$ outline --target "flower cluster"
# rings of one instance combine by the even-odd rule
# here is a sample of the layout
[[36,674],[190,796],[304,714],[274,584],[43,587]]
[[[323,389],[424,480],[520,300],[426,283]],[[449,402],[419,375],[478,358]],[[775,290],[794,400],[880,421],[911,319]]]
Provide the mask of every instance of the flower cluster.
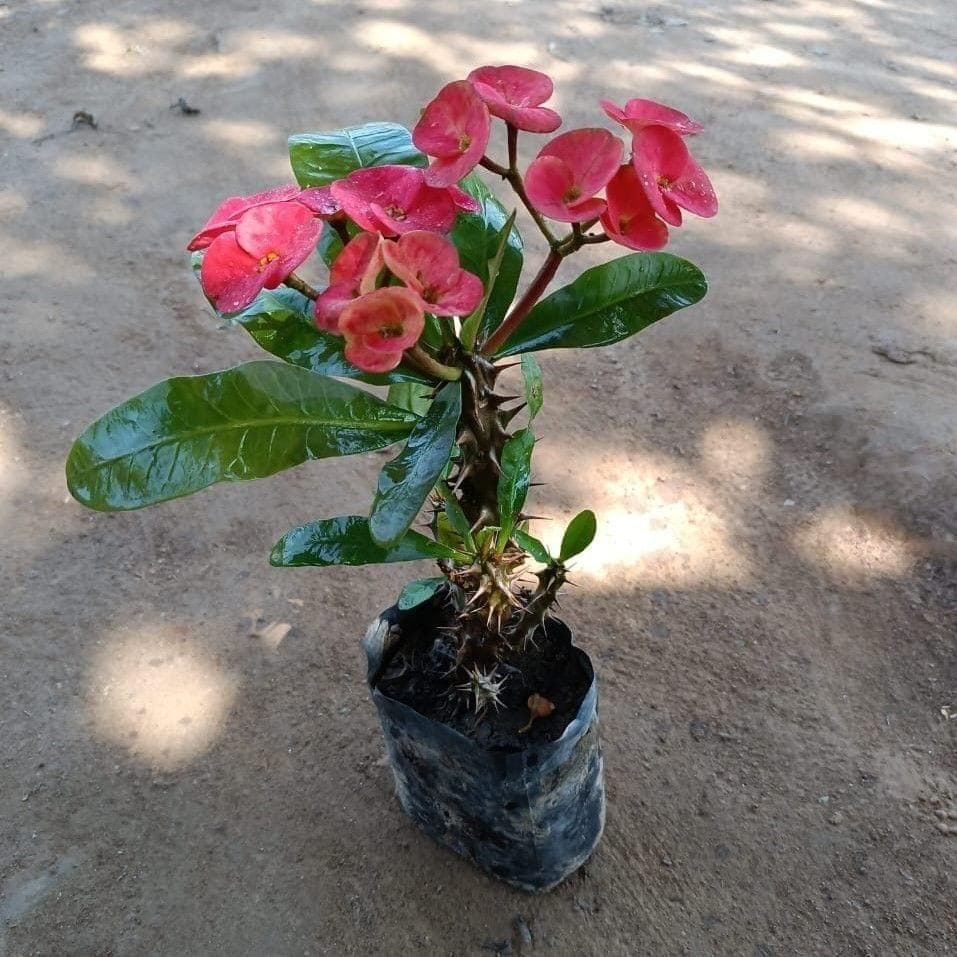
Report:
[[[479,278],[461,269],[456,248],[447,238],[460,212],[477,212],[479,204],[457,185],[479,164],[507,179],[545,234],[555,255],[564,256],[586,242],[609,240],[636,251],[661,250],[669,240],[668,226],[681,226],[683,210],[708,218],[717,212],[717,201],[710,180],[688,151],[685,139],[703,129],[685,114],[650,100],[630,99],[622,109],[608,100],[601,103],[606,115],[631,135],[629,155],[621,138],[601,127],[569,130],[546,142],[523,176],[517,167],[517,133],[553,134],[563,123],[558,113],[543,105],[553,94],[552,80],[541,72],[516,66],[483,66],[442,88],[424,110],[411,135],[413,144],[431,159],[428,166],[383,165],[357,169],[327,187],[303,189],[287,185],[251,196],[226,199],[187,248],[205,251],[200,276],[204,291],[220,312],[236,312],[248,306],[261,291],[287,282],[309,289],[292,274],[314,251],[326,220],[346,243],[331,268],[328,289],[314,296],[316,325],[346,339],[345,356],[363,370],[380,372],[394,368],[423,332],[426,314],[439,317],[466,316],[482,302],[483,290]],[[509,142],[508,166],[497,164],[486,156],[493,118],[505,121]],[[574,225],[567,240],[555,240],[542,218]]]

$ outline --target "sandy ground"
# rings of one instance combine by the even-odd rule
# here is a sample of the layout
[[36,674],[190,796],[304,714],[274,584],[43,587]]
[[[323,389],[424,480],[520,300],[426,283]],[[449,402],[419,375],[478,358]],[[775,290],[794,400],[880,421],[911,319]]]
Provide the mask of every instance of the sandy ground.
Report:
[[[0,955],[479,955],[487,953],[578,955],[945,955],[957,950],[957,619],[957,356],[955,206],[957,71],[953,0],[687,0],[664,6],[614,1],[430,2],[0,1],[0,240],[2,251],[0,414]],[[293,523],[366,508],[381,455],[311,464],[263,483],[221,488],[140,514],[91,515],[67,498],[61,466],[72,438],[97,413],[168,374],[218,370],[257,354],[242,331],[219,328],[195,289],[181,246],[221,197],[286,180],[285,135],[384,117],[408,122],[437,87],[479,63],[507,61],[546,68],[561,86],[556,105],[575,126],[597,121],[597,97],[647,96],[678,104],[709,127],[695,145],[724,202],[719,219],[680,230],[671,249],[703,264],[714,289],[705,303],[610,351],[547,354],[538,509],[559,519],[592,505],[604,524],[563,610],[599,666],[610,809],[605,839],[590,865],[550,895],[531,898],[493,882],[419,836],[395,804],[357,642],[367,622],[419,568],[282,572],[265,565],[268,546]],[[95,116],[97,128],[70,125],[78,110]],[[202,113],[170,110],[181,96]]]

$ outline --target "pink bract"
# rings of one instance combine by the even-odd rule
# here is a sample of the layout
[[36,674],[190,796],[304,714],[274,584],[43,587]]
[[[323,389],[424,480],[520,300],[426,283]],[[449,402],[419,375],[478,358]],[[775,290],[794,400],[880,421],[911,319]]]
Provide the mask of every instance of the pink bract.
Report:
[[421,301],[412,290],[396,287],[385,287],[373,291],[355,300],[344,309],[340,317],[339,327],[346,340],[344,353],[347,360],[362,370],[370,372],[385,372],[395,368],[400,362],[404,351],[417,342],[424,328],[424,314]]
[[486,103],[491,113],[521,130],[537,133],[551,133],[561,125],[561,116],[552,109],[540,106],[553,94],[553,82],[546,74],[530,69],[511,65],[479,67],[471,72],[468,77],[478,94]]
[[430,186],[425,182],[423,171],[415,167],[396,165],[386,165],[353,171],[346,178],[331,184],[332,195],[342,208],[362,229],[390,236],[398,235],[417,229],[424,229],[445,233],[451,229],[457,213],[457,204],[449,190]]
[[638,134],[648,126],[661,126],[683,135],[691,135],[699,133],[703,130],[702,126],[682,112],[651,100],[634,98],[629,100],[622,109],[609,100],[600,100],[601,105],[605,113],[612,119],[626,127],[632,134]]
[[220,312],[236,312],[248,306],[263,288],[276,288],[312,253],[318,240],[321,224],[307,207],[295,201],[288,201],[256,206],[246,210],[238,219],[233,230],[222,233],[211,242],[204,256],[200,273],[202,288]]
[[426,310],[434,315],[449,316],[465,316],[472,312],[482,299],[485,290],[478,277],[460,267],[458,250],[450,241],[434,233],[423,231],[413,231],[402,236],[395,242],[386,241],[383,245],[383,254],[389,270],[420,297]]
[[303,190],[296,199],[322,219],[329,220],[336,218],[342,218],[342,212],[341,207],[332,195],[331,186],[311,187]]
[[318,296],[315,306],[315,318],[318,326],[327,331],[338,333],[340,316],[344,308],[360,295],[373,290],[378,276],[384,266],[384,261],[381,248],[382,239],[377,233],[361,233],[348,242],[331,266],[329,287]]
[[412,133],[413,144],[434,159],[423,175],[430,186],[445,187],[454,185],[475,167],[484,154],[490,136],[490,118],[488,108],[469,82],[463,80],[447,84],[425,108]]
[[644,190],[655,211],[666,222],[676,226],[681,225],[682,217],[680,207],[694,214],[707,218],[714,216],[718,208],[717,198],[707,175],[691,156],[681,136],[669,129],[655,126],[647,128],[634,138],[632,160]]
[[525,187],[532,204],[545,215],[555,220],[572,223],[584,221],[598,217],[605,209],[605,201],[595,198],[595,194],[605,187],[620,166],[623,150],[622,142],[606,130],[598,128],[588,128],[567,132],[550,141],[541,151],[528,169],[525,180]]
[[190,252],[207,248],[216,237],[233,228],[242,214],[256,206],[296,199],[302,191],[296,185],[284,185],[245,197],[237,196],[228,198],[221,203],[204,226],[193,238],[187,247]]
[[601,217],[601,223],[607,235],[618,244],[634,250],[649,251],[662,249],[667,244],[669,236],[667,227],[657,216],[643,189],[636,170],[631,163],[621,166],[606,188],[607,208]]

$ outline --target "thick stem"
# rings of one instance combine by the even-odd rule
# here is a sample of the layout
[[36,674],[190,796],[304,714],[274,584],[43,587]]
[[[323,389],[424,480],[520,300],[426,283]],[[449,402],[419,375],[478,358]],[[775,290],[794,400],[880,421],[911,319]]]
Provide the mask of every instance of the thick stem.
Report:
[[432,377],[445,381],[458,381],[462,376],[463,370],[459,367],[448,366],[440,362],[430,355],[421,347],[417,344],[406,350],[405,355],[417,366]]
[[294,273],[292,273],[285,279],[284,284],[298,291],[310,299],[314,301],[318,298],[319,294],[317,290]]
[[540,298],[555,275],[565,254],[553,248],[549,253],[531,284],[503,322],[486,341],[482,347],[482,352],[492,355],[509,337]]

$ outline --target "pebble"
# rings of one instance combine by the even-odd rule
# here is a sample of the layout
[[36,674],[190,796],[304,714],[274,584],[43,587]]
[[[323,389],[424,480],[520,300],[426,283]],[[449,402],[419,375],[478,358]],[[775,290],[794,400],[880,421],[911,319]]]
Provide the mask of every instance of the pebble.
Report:
[[535,940],[530,927],[521,914],[518,914],[515,921],[516,928],[519,938],[524,946],[531,946]]
[[830,824],[835,825],[839,825],[843,823],[844,817],[841,811],[836,811],[828,820]]

